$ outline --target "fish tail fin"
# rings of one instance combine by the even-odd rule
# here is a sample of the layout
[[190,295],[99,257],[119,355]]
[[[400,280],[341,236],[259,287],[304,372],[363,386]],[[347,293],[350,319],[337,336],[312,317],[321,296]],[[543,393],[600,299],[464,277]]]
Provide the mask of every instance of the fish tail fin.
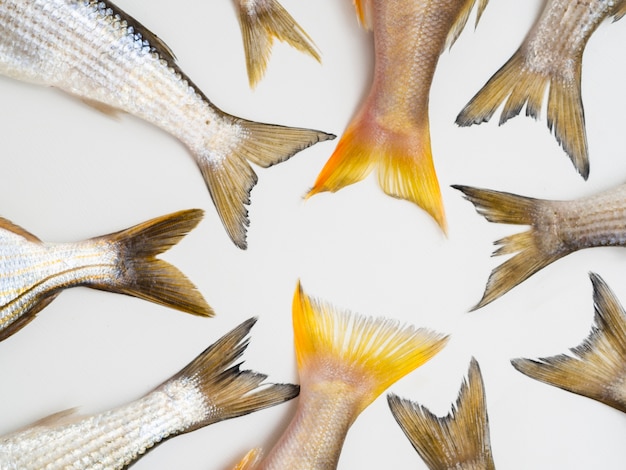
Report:
[[175,400],[177,394],[188,402],[190,398],[189,386],[199,393],[201,407],[204,413],[195,416],[194,422],[188,424],[185,433],[216,422],[241,416],[288,401],[299,394],[299,386],[290,384],[278,384],[264,385],[263,382],[268,376],[252,371],[239,369],[241,364],[237,362],[249,344],[248,334],[256,322],[256,318],[251,318],[232,330],[210,346],[179,372],[159,387]]
[[620,1],[615,11],[613,16],[613,20],[614,22],[620,20],[625,14],[626,16],[626,1],[622,0],[623,1]]
[[307,197],[323,191],[335,192],[346,186],[362,180],[376,167],[378,171],[378,182],[385,193],[393,197],[410,201],[416,204],[432,216],[445,233],[447,228],[441,192],[432,157],[428,124],[425,124],[419,128],[412,128],[407,132],[393,132],[370,123],[365,119],[356,118],[348,127],[341,138],[335,150],[321,171]]
[[447,416],[439,418],[426,408],[415,403],[392,394],[388,394],[388,402],[393,415],[415,449],[426,463],[430,470],[444,470],[452,468],[479,468],[487,470],[495,469],[491,450],[488,419],[483,381],[477,361],[472,359],[469,369],[467,381],[463,381],[456,404]]
[[[471,12],[477,0],[465,0],[465,2],[457,14],[457,18],[451,28],[446,40],[445,49],[449,49],[454,44],[465,27],[469,18]],[[477,25],[486,7],[489,0],[478,0],[478,5],[475,24]]]
[[513,366],[522,373],[534,379],[604,403],[626,413],[626,393],[623,386],[624,380],[624,362],[626,358],[626,313],[614,294],[599,275],[592,273],[590,275],[594,291],[595,324],[589,336],[578,346],[571,349],[573,356],[564,354],[538,360],[522,359],[512,359]]
[[262,451],[258,448],[254,448],[249,451],[244,457],[232,470],[253,470],[260,461],[262,456]]
[[398,322],[386,319],[374,319],[335,310],[332,306],[314,300],[305,295],[298,284],[293,301],[293,323],[297,363],[302,379],[315,380],[348,380],[355,388],[354,395],[358,402],[355,406],[359,413],[392,384],[426,362],[444,347],[449,337],[424,329],[416,329],[410,326],[400,326]]
[[321,62],[320,52],[311,38],[287,11],[275,0],[268,0],[263,2],[258,2],[252,10],[246,2],[239,2],[239,20],[243,39],[249,83],[252,88],[262,79],[268,63],[274,38],[287,43],[296,49],[309,55],[319,62]]
[[234,118],[240,129],[240,134],[245,137],[232,152],[219,161],[201,159],[200,168],[214,203],[225,228],[235,245],[242,249],[247,247],[246,232],[249,221],[246,207],[250,202],[250,192],[257,181],[257,176],[249,162],[265,168],[286,160],[298,152],[319,142],[335,138],[334,135],[315,130],[266,124]]
[[101,238],[113,243],[117,247],[119,259],[118,264],[119,277],[114,283],[106,282],[89,285],[98,288],[122,293],[147,300],[188,313],[204,316],[214,316],[213,311],[196,287],[186,276],[170,263],[156,257],[176,244],[199,223],[203,216],[203,211],[198,208],[176,212],[153,219],[116,233]]
[[547,74],[526,65],[523,49],[519,49],[508,61],[469,102],[457,117],[456,123],[461,126],[467,126],[488,121],[503,102],[504,104],[500,119],[500,126],[520,112],[526,104],[526,115],[538,119],[546,91],[549,86],[547,110],[547,120],[549,129],[553,132],[557,141],[569,156],[577,171],[587,180],[589,172],[588,153],[580,85],[581,71],[581,59],[574,60],[572,70]]
[[569,252],[557,238],[544,230],[539,230],[534,217],[548,201],[521,196],[513,194],[458,185],[453,185],[453,188],[460,190],[470,202],[474,204],[477,212],[491,222],[512,224],[531,225],[531,230],[506,237],[494,243],[501,246],[494,252],[494,256],[517,253],[512,257],[493,270],[489,278],[482,299],[471,310],[477,310],[498,298],[549,264],[564,256]]

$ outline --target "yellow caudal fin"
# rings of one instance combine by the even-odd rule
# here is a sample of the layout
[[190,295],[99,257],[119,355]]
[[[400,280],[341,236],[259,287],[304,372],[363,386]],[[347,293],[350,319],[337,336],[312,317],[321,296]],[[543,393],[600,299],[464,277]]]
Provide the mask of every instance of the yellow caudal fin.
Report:
[[262,456],[262,451],[258,448],[254,448],[249,451],[244,457],[232,470],[253,470],[260,461]]
[[472,10],[477,1],[478,1],[478,4],[475,24],[477,25],[487,5],[489,0],[466,0],[465,1],[464,5],[459,9],[456,20],[449,33],[447,38],[445,48],[449,48],[454,44],[464,28]]
[[341,138],[335,150],[321,171],[307,197],[326,191],[335,192],[346,186],[360,181],[369,175],[373,169],[377,169],[379,184],[385,193],[393,197],[410,201],[416,204],[432,216],[445,233],[447,228],[441,193],[432,157],[429,130],[427,123],[421,128],[411,128],[404,131],[392,132],[364,119],[356,118],[350,124]]
[[298,284],[293,301],[293,323],[297,363],[302,381],[309,376],[315,376],[321,380],[345,380],[359,385],[358,402],[355,407],[359,413],[392,384],[426,362],[444,347],[448,337],[425,329],[416,329],[410,326],[401,326],[395,321],[383,318],[375,319],[336,310],[332,306],[317,301],[305,295]]
[[626,313],[613,293],[599,275],[590,274],[594,290],[595,324],[589,336],[578,346],[571,349],[573,356],[564,354],[547,358],[542,358],[537,361],[528,359],[516,359],[511,362],[517,370],[534,379],[604,403],[626,413],[626,397],[624,367],[626,360]]
[[257,181],[257,176],[249,162],[265,168],[286,160],[300,151],[319,142],[335,138],[334,135],[315,130],[266,124],[231,117],[241,129],[242,142],[220,161],[204,160],[200,161],[200,168],[219,215],[229,235],[237,247],[246,249],[246,232],[249,221],[246,205],[250,204],[250,192]]
[[185,312],[203,316],[213,316],[214,312],[197,289],[182,272],[169,263],[156,257],[178,243],[186,235],[200,222],[203,216],[203,210],[193,209],[178,212],[156,218],[116,233],[98,238],[113,244],[118,251],[119,276],[114,282],[108,279],[102,284],[96,281],[87,284],[91,287],[130,295],[150,301]]
[[456,405],[447,416],[439,418],[426,408],[415,403],[392,394],[388,394],[388,402],[394,417],[413,446],[431,470],[447,470],[457,468],[495,470],[491,449],[484,386],[479,366],[476,360],[472,359],[468,374],[468,382],[464,381],[460,389]]
[[563,148],[572,161],[577,171],[587,180],[589,173],[588,150],[585,126],[584,113],[581,95],[581,67],[582,55],[577,56],[572,64],[572,69],[565,72],[542,73],[535,68],[527,66],[524,51],[521,47],[511,58],[486,84],[471,100],[460,113],[455,122],[461,126],[467,126],[488,121],[499,107],[504,103],[500,119],[500,125],[521,112],[522,108],[526,105],[526,115],[537,119],[540,113],[546,90],[549,86],[547,110],[547,121],[549,129],[553,132],[557,141]]
[[309,55],[321,63],[321,57],[319,51],[310,37],[285,9],[275,0],[268,0],[253,2],[246,0],[238,0],[239,20],[242,34],[245,53],[247,70],[250,86],[254,88],[264,75],[271,52],[274,38],[286,42],[296,49]]
[[[546,266],[571,252],[557,237],[544,227],[538,227],[534,217],[548,201],[521,196],[513,194],[458,185],[452,187],[459,190],[474,204],[477,212],[482,215],[490,222],[527,225],[532,226],[529,231],[509,236],[494,242],[501,247],[494,252],[494,256],[517,253],[493,270],[489,278],[482,298],[472,310],[476,310],[495,300]],[[544,237],[553,237],[548,239]]]

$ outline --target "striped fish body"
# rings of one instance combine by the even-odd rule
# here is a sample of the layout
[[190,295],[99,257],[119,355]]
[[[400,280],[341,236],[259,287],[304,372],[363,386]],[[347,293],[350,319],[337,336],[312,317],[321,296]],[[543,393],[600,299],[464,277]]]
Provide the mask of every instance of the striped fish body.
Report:
[[7,338],[25,325],[64,289],[79,286],[84,286],[131,295],[197,315],[209,316],[214,313],[195,286],[175,267],[155,256],[170,248],[196,226],[203,216],[203,212],[197,209],[178,212],[153,219],[116,233],[72,243],[46,243],[5,219],[0,218],[0,340]]
[[90,0],[8,0],[0,2],[0,73],[13,78],[37,84],[57,87],[108,113],[118,110],[132,114],[165,130],[183,143],[194,157],[202,172],[214,203],[230,236],[239,247],[246,248],[245,238],[248,221],[245,205],[249,204],[249,192],[256,183],[257,177],[249,162],[265,167],[281,162],[304,148],[333,136],[317,131],[256,123],[227,114],[216,108],[178,67],[171,51],[157,36],[110,2]]

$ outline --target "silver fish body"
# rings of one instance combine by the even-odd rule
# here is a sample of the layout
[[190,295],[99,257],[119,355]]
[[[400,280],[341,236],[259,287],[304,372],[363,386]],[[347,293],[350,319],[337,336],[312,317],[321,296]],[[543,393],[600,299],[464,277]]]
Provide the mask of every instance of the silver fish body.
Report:
[[242,248],[246,247],[245,234],[248,221],[245,205],[249,203],[249,192],[258,179],[249,162],[266,167],[285,160],[302,149],[333,136],[317,131],[262,124],[241,119],[223,112],[211,103],[208,99],[177,66],[171,50],[155,35],[130,16],[109,2],[90,0],[7,0],[0,3],[0,74],[35,84],[57,87],[105,111],[120,110],[136,116],[161,128],[182,142],[196,159],[221,218],[233,241]]
[[287,384],[261,385],[267,376],[252,371],[240,370],[237,362],[249,343],[246,337],[256,320],[252,319],[241,324],[208,348],[176,375],[143,397],[119,408],[86,417],[79,417],[70,412],[62,412],[40,421],[25,429],[0,437],[0,466],[3,470],[120,469],[131,464],[152,447],[168,438],[223,420],[247,414],[289,400],[298,394],[298,386]]
[[62,243],[46,243],[5,219],[0,218],[0,340],[7,338],[28,323],[64,289],[79,286],[84,286],[131,295],[197,315],[209,316],[214,313],[197,289],[177,268],[155,256],[174,245],[200,222],[204,212],[196,209],[178,212],[153,219],[119,232],[78,242]]

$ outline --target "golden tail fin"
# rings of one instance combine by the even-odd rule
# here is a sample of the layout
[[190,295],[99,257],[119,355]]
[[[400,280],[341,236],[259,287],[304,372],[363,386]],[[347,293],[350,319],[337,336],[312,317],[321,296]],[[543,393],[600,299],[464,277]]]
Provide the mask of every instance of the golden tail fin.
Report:
[[249,451],[244,457],[232,470],[253,470],[260,461],[262,456],[262,451],[258,448],[254,448]]
[[393,415],[413,446],[431,470],[446,470],[454,468],[478,468],[486,470],[495,470],[491,449],[484,386],[479,366],[476,360],[472,359],[468,374],[468,382],[464,381],[460,389],[456,405],[446,417],[438,418],[426,408],[408,400],[402,399],[393,394],[388,394],[388,402]]
[[478,4],[475,24],[477,25],[487,5],[489,0],[466,0],[464,4],[458,12],[456,20],[449,33],[447,38],[445,48],[448,49],[454,44],[466,25],[467,21],[472,10],[477,1],[478,1]]
[[537,119],[540,113],[546,89],[549,87],[547,111],[547,121],[549,129],[553,132],[557,141],[563,148],[572,161],[577,171],[587,180],[589,172],[588,152],[580,84],[581,80],[581,56],[577,57],[573,64],[573,69],[567,73],[556,73],[549,75],[526,65],[524,50],[520,48],[511,58],[486,84],[471,100],[460,113],[455,122],[461,126],[467,126],[488,121],[503,102],[504,104],[500,119],[500,125],[521,112],[522,108],[526,105],[526,115]]
[[599,275],[590,273],[594,291],[595,324],[589,336],[578,346],[571,349],[573,356],[564,354],[548,358],[542,358],[537,361],[526,359],[516,359],[511,362],[517,370],[530,377],[548,384],[604,403],[626,413],[626,396],[624,368],[626,361],[626,313],[613,293]]
[[250,204],[250,192],[257,181],[257,176],[249,162],[265,168],[286,160],[298,152],[316,143],[335,138],[334,135],[314,130],[258,123],[232,117],[241,130],[241,136],[245,138],[231,153],[218,162],[206,159],[201,161],[200,168],[219,215],[230,237],[239,248],[246,249],[246,231],[249,221],[246,205]]
[[512,257],[493,270],[489,278],[482,299],[471,310],[476,310],[495,300],[546,266],[571,252],[562,242],[555,237],[548,239],[551,235],[545,228],[538,226],[533,216],[540,211],[542,205],[549,202],[513,194],[458,185],[452,187],[464,193],[465,197],[475,205],[477,212],[485,217],[488,221],[511,224],[531,225],[531,229],[525,232],[512,235],[496,241],[495,245],[502,245],[494,252],[494,256],[517,253]]
[[117,233],[97,238],[106,240],[117,247],[119,255],[118,266],[120,275],[116,282],[89,284],[90,287],[127,294],[196,315],[213,316],[214,312],[194,285],[175,267],[169,263],[156,257],[176,244],[199,223],[203,216],[203,210],[193,209],[178,212],[156,218]]
[[160,387],[164,387],[181,381],[185,384],[192,383],[206,400],[206,414],[184,432],[188,432],[216,422],[245,415],[290,400],[299,394],[299,386],[290,384],[275,384],[263,386],[262,382],[268,377],[253,371],[239,369],[241,364],[237,362],[249,344],[248,333],[257,320],[253,318],[246,321],[225,335],[203,352],[187,366]]
[[449,338],[425,329],[416,329],[410,326],[401,326],[395,321],[387,319],[374,319],[335,310],[332,306],[313,300],[304,294],[299,284],[293,302],[293,322],[296,356],[299,370],[302,377],[313,371],[327,378],[342,379],[349,376],[359,377],[360,401],[357,407],[359,413],[392,384],[426,362],[442,349]]
[[275,0],[266,0],[262,2],[257,2],[251,6],[251,1],[238,1],[239,20],[243,39],[249,83],[254,88],[264,75],[271,52],[274,38],[286,42],[296,49],[309,55],[321,63],[321,57],[319,51],[310,37],[285,9]]
[[378,168],[378,182],[385,193],[393,197],[410,201],[422,208],[432,216],[444,232],[447,228],[440,188],[433,162],[428,123],[418,129],[412,128],[407,132],[391,132],[365,119],[356,118],[350,124],[341,138],[335,150],[321,171],[313,187],[309,192],[307,197],[323,191],[335,192],[346,186],[363,180],[374,168]]

